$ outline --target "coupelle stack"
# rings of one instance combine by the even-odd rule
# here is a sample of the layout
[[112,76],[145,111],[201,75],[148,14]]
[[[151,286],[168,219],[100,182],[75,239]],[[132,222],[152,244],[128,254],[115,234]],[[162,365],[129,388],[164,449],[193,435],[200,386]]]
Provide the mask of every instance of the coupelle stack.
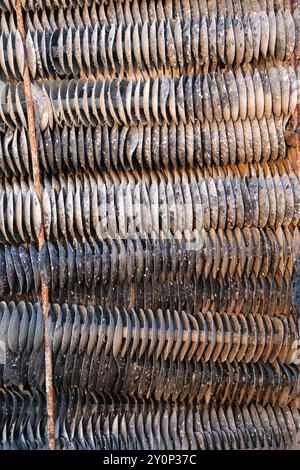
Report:
[[[297,350],[299,334],[300,288],[299,246],[300,188],[295,159],[297,140],[294,117],[297,108],[300,48],[300,3],[277,0],[147,0],[22,1],[25,41],[17,28],[14,0],[1,0],[0,67],[0,334],[2,361],[0,368],[0,447],[4,449],[44,449],[48,447],[44,354],[45,336],[51,346],[55,395],[55,444],[58,449],[272,449],[296,447],[300,427],[299,400],[300,383]],[[24,67],[29,67],[42,191],[40,198],[35,189],[24,85]],[[40,294],[42,282],[49,290],[48,318],[45,325]],[[46,241],[38,247],[41,227]]]

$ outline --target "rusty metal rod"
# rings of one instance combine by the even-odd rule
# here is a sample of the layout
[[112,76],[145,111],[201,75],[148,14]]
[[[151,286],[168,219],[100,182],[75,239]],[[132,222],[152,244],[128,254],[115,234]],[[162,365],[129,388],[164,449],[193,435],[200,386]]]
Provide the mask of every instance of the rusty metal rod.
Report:
[[[23,79],[28,123],[29,142],[32,159],[33,179],[35,191],[40,202],[41,202],[42,188],[39,168],[37,146],[35,130],[35,112],[32,98],[30,77],[26,54],[25,51],[25,63]],[[52,357],[50,345],[46,334],[44,340],[45,350],[45,373],[46,393],[47,415],[48,441],[49,449],[54,451],[55,447],[54,418],[54,399],[53,378]],[[26,38],[24,26],[22,6],[20,0],[15,0],[15,9],[18,29],[24,44],[24,49],[26,52],[25,42]],[[41,281],[41,291],[40,296],[46,332],[46,325],[49,306],[49,291],[42,279]],[[43,224],[42,224],[38,239],[39,250],[45,241]]]
[[[182,332],[182,339],[183,343],[190,341],[193,343],[197,342],[199,339],[199,344],[204,342],[210,343],[215,336],[215,344],[217,345],[221,343],[224,338],[224,344],[230,344],[231,341],[233,345],[234,344],[240,344],[238,343],[246,344],[248,340],[249,345],[256,344],[255,335],[251,333],[247,335],[244,333],[241,334],[234,332],[231,333],[227,331],[223,334],[220,330],[216,330],[215,334],[208,332],[200,331],[199,334],[195,331],[191,331],[184,329]],[[271,337],[274,343],[275,344],[280,343],[281,339],[281,335],[278,333],[274,333],[266,332],[266,336],[267,338]],[[147,329],[147,331],[142,327],[139,331],[142,338],[145,333],[150,337],[152,334],[152,328]],[[128,329],[125,325],[122,332],[122,338],[127,339],[128,333]],[[130,338],[132,339],[136,336],[135,326],[130,331]],[[162,330],[158,327],[157,332],[158,337],[162,334]],[[170,332],[168,331],[165,333],[167,338],[170,336]],[[175,329],[174,333],[175,337],[179,332]]]
[[[294,168],[298,178],[300,181],[300,102],[298,102],[293,118],[293,122],[295,127],[296,139],[296,144],[295,155],[293,159],[295,159],[294,164]],[[285,0],[285,6],[293,15],[293,10],[294,0]],[[290,65],[294,68],[297,76],[296,62],[295,57],[295,53],[293,53],[291,58]],[[300,408],[300,398],[298,395],[295,400],[297,408]],[[299,441],[299,432],[296,438],[295,435],[295,442]],[[298,83],[298,98],[299,96],[299,89],[300,83]]]

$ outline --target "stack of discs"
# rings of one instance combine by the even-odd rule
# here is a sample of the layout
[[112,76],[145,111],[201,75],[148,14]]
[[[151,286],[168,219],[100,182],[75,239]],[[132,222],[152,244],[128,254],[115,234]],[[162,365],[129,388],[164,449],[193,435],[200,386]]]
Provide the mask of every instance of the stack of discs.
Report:
[[[289,10],[283,0],[89,0],[21,1],[25,35],[18,30],[15,0],[0,0],[0,429],[2,449],[44,449],[48,447],[45,375],[45,337],[51,348],[55,397],[55,444],[57,449],[156,449],[177,450],[200,449],[283,449],[296,447],[300,426],[299,323],[300,307],[300,183],[297,171],[297,140],[294,115],[297,109],[300,49],[300,5],[295,1]],[[36,188],[34,159],[25,92],[29,71],[42,196]],[[49,304],[44,317],[40,286],[48,288]]]

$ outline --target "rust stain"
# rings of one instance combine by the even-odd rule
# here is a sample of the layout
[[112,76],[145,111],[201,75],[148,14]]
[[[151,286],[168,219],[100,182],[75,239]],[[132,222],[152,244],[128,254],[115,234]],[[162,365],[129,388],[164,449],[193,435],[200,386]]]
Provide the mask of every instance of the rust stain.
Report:
[[[26,49],[25,52],[25,63],[23,80],[27,114],[29,142],[32,158],[33,179],[35,192],[41,204],[42,188],[38,160],[36,136],[35,131],[34,108],[32,97],[29,69],[27,64]],[[49,449],[54,451],[55,447],[54,420],[54,400],[53,377],[52,358],[51,349],[45,333],[44,341],[45,347],[45,372],[46,390],[47,412],[48,417],[47,424],[48,429]],[[18,29],[24,44],[26,38],[23,19],[23,12],[20,0],[15,0],[15,9]],[[41,294],[40,296],[45,326],[47,321],[47,316],[49,304],[49,291],[42,279],[41,282]],[[38,239],[39,250],[45,241],[43,224],[42,224]]]

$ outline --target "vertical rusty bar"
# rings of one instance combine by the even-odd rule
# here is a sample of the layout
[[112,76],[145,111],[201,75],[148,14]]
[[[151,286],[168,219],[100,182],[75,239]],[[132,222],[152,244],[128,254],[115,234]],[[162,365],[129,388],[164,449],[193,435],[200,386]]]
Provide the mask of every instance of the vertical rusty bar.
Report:
[[[29,142],[32,159],[33,177],[34,189],[41,204],[42,189],[39,169],[37,147],[34,119],[34,107],[32,98],[30,77],[25,50],[25,63],[23,80],[24,82],[24,91],[26,103],[28,126]],[[54,419],[54,399],[53,378],[52,357],[50,345],[45,334],[44,340],[45,350],[45,374],[46,390],[47,412],[47,422],[49,445],[49,450],[55,450]],[[24,27],[22,6],[20,0],[15,0],[15,6],[17,26],[25,47],[26,36]],[[46,326],[49,301],[49,291],[42,279],[41,282],[41,291],[40,295],[44,321],[46,332]],[[39,250],[45,241],[43,224],[42,224],[38,239]]]
[[[295,159],[294,166],[295,170],[297,174],[298,179],[300,180],[300,132],[299,128],[300,120],[299,122],[300,114],[300,104],[298,101],[296,108],[295,113],[293,117],[294,127],[295,125],[296,139]],[[294,4],[294,0],[285,0],[285,8],[289,9],[292,15],[293,14]],[[300,433],[298,430],[298,434],[294,437],[295,441],[292,449],[298,450],[300,443]],[[297,76],[295,53],[293,53],[291,58],[290,65],[294,68]],[[300,407],[300,399],[298,395],[295,399],[296,406],[299,410]],[[300,85],[300,83],[298,83],[298,88]],[[299,95],[299,88],[298,90],[298,97]]]

